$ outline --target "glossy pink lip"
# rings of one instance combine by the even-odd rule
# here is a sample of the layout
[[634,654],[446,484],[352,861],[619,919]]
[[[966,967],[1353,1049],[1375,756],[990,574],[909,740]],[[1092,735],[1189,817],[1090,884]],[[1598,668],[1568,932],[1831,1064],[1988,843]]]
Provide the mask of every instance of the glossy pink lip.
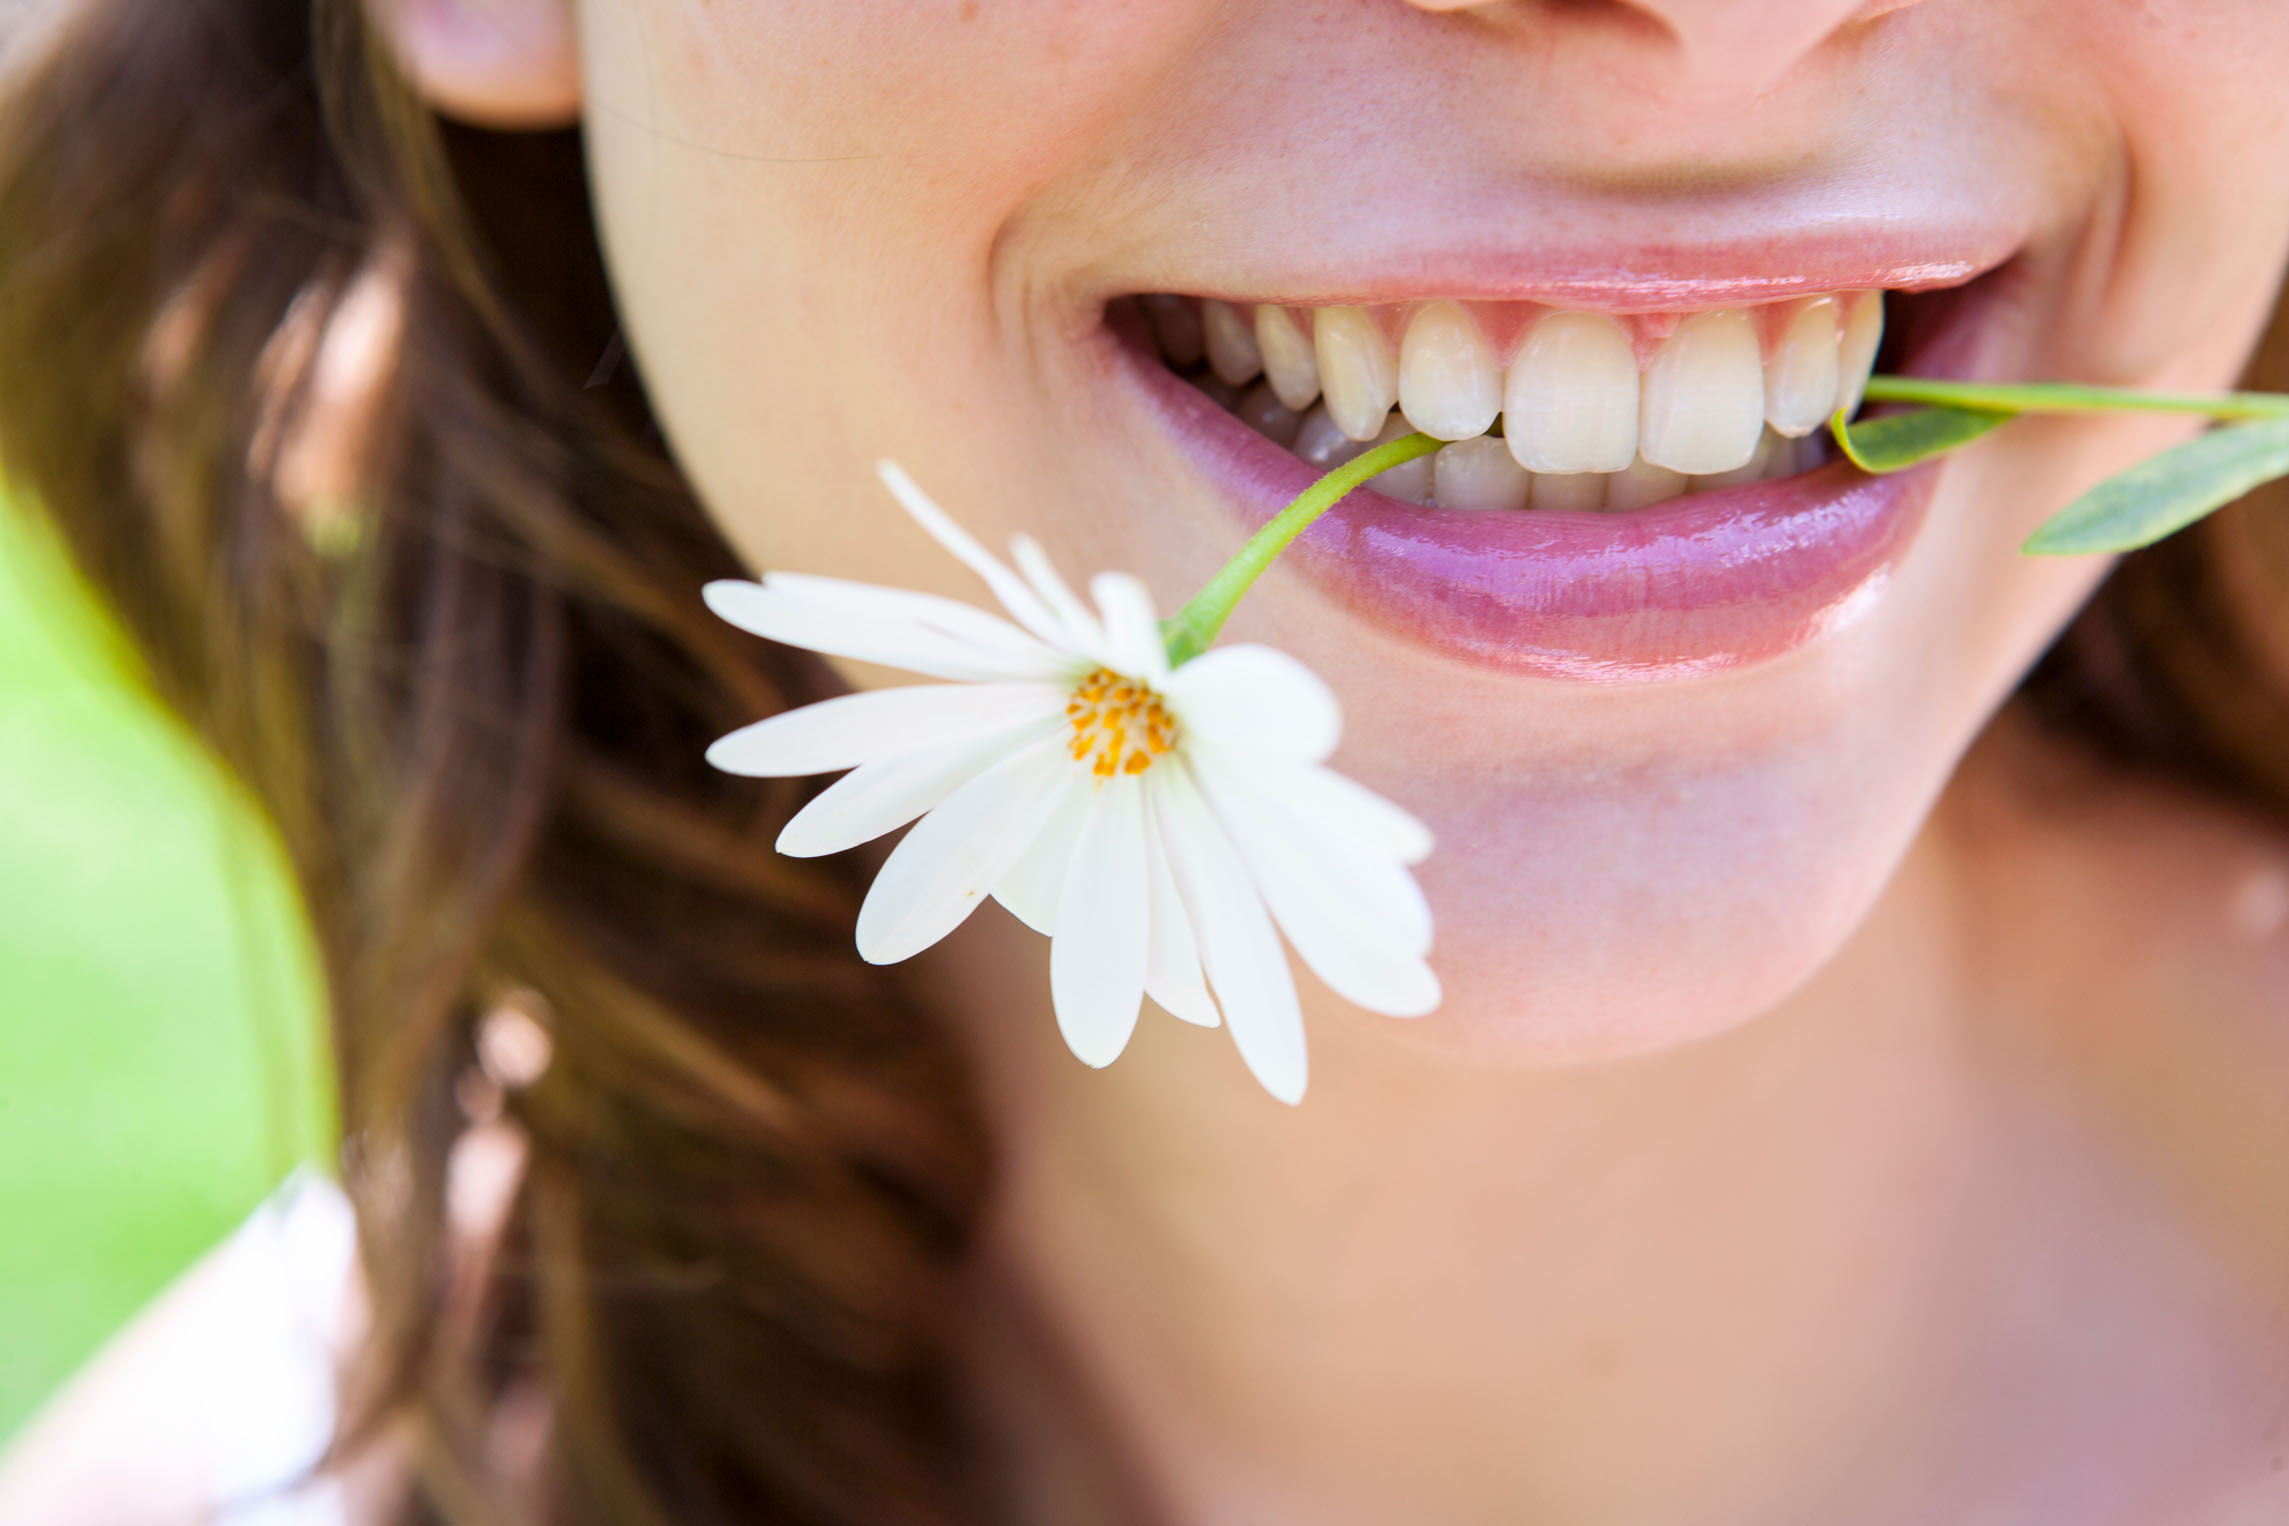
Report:
[[1906,232],[1860,229],[1828,239],[1763,240],[1673,248],[1633,246],[1625,268],[1618,268],[1610,250],[1575,253],[1545,246],[1524,266],[1513,249],[1448,249],[1392,259],[1380,275],[1334,281],[1321,274],[1297,277],[1270,276],[1249,290],[1220,290],[1214,285],[1183,285],[1182,291],[1245,303],[1273,301],[1296,306],[1396,304],[1430,293],[1463,300],[1524,302],[1616,313],[1693,311],[1825,292],[1876,289],[1916,292],[1959,285],[2003,263],[2022,240],[2014,231],[1970,228],[1946,235],[1922,228]]
[[[1716,491],[1625,514],[1467,513],[1426,509],[1361,489],[1330,509],[1287,555],[1357,614],[1460,659],[1535,676],[1606,683],[1652,680],[1761,663],[1805,645],[1871,602],[1914,540],[1936,483],[1937,466],[1874,478],[1840,462],[1799,477]],[[1122,349],[1179,442],[1251,532],[1316,479],[1314,469],[1244,425],[1132,341]],[[1933,349],[1961,359],[1970,312],[1956,313],[1942,342],[1919,357],[1920,374],[1946,374]]]

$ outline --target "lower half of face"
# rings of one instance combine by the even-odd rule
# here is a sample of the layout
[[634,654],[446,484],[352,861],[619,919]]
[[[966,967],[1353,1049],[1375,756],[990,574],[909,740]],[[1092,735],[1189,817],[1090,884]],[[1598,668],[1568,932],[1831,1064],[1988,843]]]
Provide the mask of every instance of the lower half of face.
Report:
[[1238,8],[1186,0],[1114,14],[1029,0],[925,8],[888,0],[734,10],[650,0],[584,0],[588,129],[603,226],[625,319],[662,421],[705,500],[752,563],[984,598],[886,499],[870,465],[894,456],[982,539],[1034,534],[1070,576],[1125,568],[1173,608],[1299,487],[1377,438],[1415,428],[1452,443],[1336,509],[1256,588],[1227,634],[1282,646],[1330,679],[1348,718],[1338,765],[1426,819],[1440,844],[1425,868],[1447,1001],[1413,1036],[1478,1056],[1580,1058],[1670,1044],[1754,1017],[1819,968],[1863,918],[1968,741],[2105,569],[2019,556],[2019,541],[2077,491],[2173,438],[2172,424],[2022,421],[1939,467],[1873,480],[1830,458],[1818,426],[1876,369],[1945,376],[2208,387],[2228,384],[2269,309],[2289,220],[2289,133],[2270,108],[2289,23],[2263,3],[2166,4],[2162,27],[2061,1],[1899,7],[1868,21],[1851,5],[1418,9],[1395,0],[1306,0]]

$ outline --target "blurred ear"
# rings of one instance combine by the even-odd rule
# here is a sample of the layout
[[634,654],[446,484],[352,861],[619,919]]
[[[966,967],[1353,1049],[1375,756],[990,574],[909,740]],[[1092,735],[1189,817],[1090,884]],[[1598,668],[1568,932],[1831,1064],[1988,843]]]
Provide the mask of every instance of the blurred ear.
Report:
[[504,129],[545,129],[572,125],[579,117],[581,87],[572,0],[365,0],[375,25],[391,48],[408,79],[436,111],[475,126]]

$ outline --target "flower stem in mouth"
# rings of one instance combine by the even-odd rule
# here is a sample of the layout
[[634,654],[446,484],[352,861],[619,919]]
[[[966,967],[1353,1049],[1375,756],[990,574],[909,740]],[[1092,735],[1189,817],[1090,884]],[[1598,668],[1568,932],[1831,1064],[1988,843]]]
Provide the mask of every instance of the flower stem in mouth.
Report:
[[2289,418],[2289,395],[2262,393],[2185,394],[2062,383],[1995,384],[1875,375],[1868,382],[1864,397],[1870,402],[1891,401],[1942,405],[1958,409],[2004,413],[2159,412],[2188,413],[2223,419]]
[[1328,472],[1263,525],[1219,572],[1177,612],[1161,623],[1170,665],[1179,666],[1207,650],[1242,597],[1288,545],[1326,511],[1363,483],[1394,466],[1434,453],[1449,443],[1421,433],[1412,433],[1373,448]]
[[2044,523],[2021,547],[2029,555],[2110,554],[2140,549],[2182,529],[2265,483],[2289,475],[2289,395],[2242,392],[2200,395],[2056,383],[1993,384],[1876,375],[1864,392],[1870,402],[1907,402],[1926,406],[1853,424],[1840,409],[1830,422],[1839,449],[1861,470],[1881,475],[1954,451],[2023,413],[2151,412],[2193,414],[2229,422],[2100,483]]

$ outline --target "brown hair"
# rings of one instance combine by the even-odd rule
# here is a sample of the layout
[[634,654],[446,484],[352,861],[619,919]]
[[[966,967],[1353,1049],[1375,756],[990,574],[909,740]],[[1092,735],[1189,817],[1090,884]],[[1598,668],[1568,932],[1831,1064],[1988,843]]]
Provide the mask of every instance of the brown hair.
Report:
[[[420,110],[372,49],[353,0],[99,0],[20,72],[0,118],[0,454],[140,641],[155,685],[251,786],[283,833],[326,960],[351,1188],[377,1308],[354,1415],[408,1448],[413,1518],[902,1523],[980,1517],[947,1379],[951,1289],[985,1174],[981,1136],[946,1039],[850,950],[857,885],[843,867],[778,859],[770,844],[800,792],[715,776],[699,760],[711,737],[818,690],[820,674],[708,620],[697,587],[738,569],[670,464],[626,368],[594,387],[617,347],[573,135],[497,136],[450,127]],[[2175,771],[2289,816],[2289,528],[2246,505],[2127,563],[2031,681],[2043,713],[2136,763]],[[506,1105],[529,1138],[529,1168],[477,1299],[462,1302],[443,1188],[479,1019],[504,999],[546,1016],[554,1063]],[[505,1503],[484,1439],[520,1391],[546,1394],[553,1425],[535,1505]],[[344,384],[327,357],[358,343],[391,359],[380,387]]]
[[[770,846],[799,789],[724,778],[701,762],[708,741],[820,687],[809,660],[765,650],[704,613],[699,585],[740,569],[668,462],[631,377],[585,386],[615,338],[573,135],[499,136],[453,129],[420,112],[371,45],[354,0],[104,0],[78,15],[25,64],[0,117],[0,456],[137,638],[156,688],[250,785],[281,831],[318,937],[329,986],[350,1187],[376,1310],[355,1413],[409,1450],[419,1519],[507,1516],[482,1439],[505,1394],[539,1389],[553,1410],[539,1513],[560,1521],[941,1522],[971,1515],[946,1371],[952,1276],[981,1191],[984,1149],[949,1042],[850,946],[859,885],[844,866],[780,859]],[[506,1105],[529,1138],[527,1170],[481,1297],[461,1308],[444,1189],[477,1022],[503,995],[547,1015],[554,1060]],[[388,350],[385,385],[343,398],[328,355]]]

